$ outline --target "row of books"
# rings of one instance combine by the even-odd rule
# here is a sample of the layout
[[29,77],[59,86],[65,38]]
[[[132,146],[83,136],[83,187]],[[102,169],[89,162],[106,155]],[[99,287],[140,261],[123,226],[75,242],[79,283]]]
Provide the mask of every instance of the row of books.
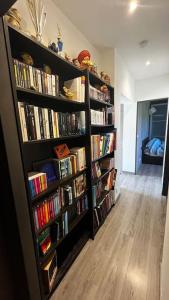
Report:
[[101,202],[99,205],[94,208],[94,226],[96,230],[106,218],[106,217],[114,203],[114,191],[110,191]]
[[[107,110],[104,110],[100,111],[91,109],[91,124],[96,125],[107,125],[109,124],[109,120],[107,112]],[[112,124],[111,122],[110,124]]]
[[46,173],[39,173],[35,172],[31,172],[29,173],[28,174],[28,182],[31,195],[32,198],[39,194],[40,193],[46,190],[47,188],[47,180]]
[[99,161],[94,162],[92,165],[92,178],[95,179],[100,177],[103,171],[110,170],[113,168],[114,168],[114,158],[104,158],[103,160],[99,162]]
[[102,92],[96,88],[91,85],[90,85],[89,89],[89,93],[90,97],[95,99],[98,100],[104,101],[110,103],[111,95],[110,97],[110,92],[109,90],[105,93]]
[[73,95],[72,100],[79,102],[84,102],[85,100],[85,77],[83,76],[81,77],[80,77],[70,80],[64,82],[64,86],[71,91]]
[[52,255],[46,263],[41,269],[42,276],[44,288],[45,293],[48,294],[49,294],[52,289],[52,288],[54,284],[57,273],[58,268],[57,265],[57,255],[56,250],[55,250]]
[[112,170],[108,173],[108,175],[103,178],[104,189],[105,191],[109,191],[113,189],[115,184],[116,176],[116,170],[114,169]]
[[43,231],[41,233],[38,237],[37,240],[37,244],[40,257],[46,255],[52,244],[58,241],[68,234],[69,228],[74,220],[85,211],[88,209],[88,200],[87,195],[83,196],[71,207],[60,216],[56,219],[54,221],[51,225]]
[[91,154],[92,160],[98,159],[100,157],[106,154],[113,152],[115,149],[115,133],[108,133],[104,135],[92,135],[91,138]]
[[24,142],[35,140],[40,140],[45,139],[56,138],[80,134],[85,134],[85,113],[84,111],[72,113],[66,113],[56,112],[51,109],[39,107],[22,102],[18,102],[18,106],[20,121],[22,136]]
[[46,94],[54,96],[58,95],[59,91],[59,79],[57,75],[52,74],[48,74],[41,70],[30,65],[28,65],[16,59],[13,60],[14,66],[14,70],[16,82],[16,85],[19,87],[28,89],[32,89],[40,93]]

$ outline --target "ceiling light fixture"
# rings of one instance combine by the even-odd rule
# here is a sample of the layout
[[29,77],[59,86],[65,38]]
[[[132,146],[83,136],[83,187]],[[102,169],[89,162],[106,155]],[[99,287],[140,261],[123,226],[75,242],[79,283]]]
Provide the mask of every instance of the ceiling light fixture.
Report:
[[147,61],[146,62],[146,66],[149,66],[151,64],[149,60]]
[[138,5],[137,1],[135,0],[131,0],[129,4],[129,12],[132,13],[135,11]]

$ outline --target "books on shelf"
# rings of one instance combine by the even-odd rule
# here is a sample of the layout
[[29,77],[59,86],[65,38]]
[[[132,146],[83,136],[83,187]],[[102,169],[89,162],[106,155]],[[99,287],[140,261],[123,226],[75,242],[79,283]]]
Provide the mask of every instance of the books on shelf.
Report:
[[59,91],[59,80],[58,75],[50,74],[48,74],[41,70],[30,65],[28,65],[16,59],[13,60],[14,66],[14,71],[17,88],[18,87],[29,89],[32,89],[40,93],[46,94],[54,96],[58,95]]
[[102,181],[99,181],[97,184],[92,186],[92,199],[93,207],[95,207],[97,203],[97,201],[101,196],[104,190],[104,189]]
[[[86,167],[86,162],[85,147],[75,147],[70,149],[71,157],[72,157],[75,157],[76,161],[75,166],[76,164],[75,169],[75,170],[80,172],[81,171]],[[72,159],[73,162],[73,158]]]
[[91,138],[91,154],[92,160],[98,159],[100,157],[106,154],[113,152],[113,151],[115,148],[115,133],[106,133],[108,134],[100,135],[92,135]]
[[114,168],[114,158],[104,158],[100,163],[100,169],[102,170],[106,170]]
[[100,165],[98,161],[96,161],[96,162],[92,164],[92,179],[99,178],[101,176],[101,172]]
[[100,110],[95,110],[91,109],[91,124],[94,125],[113,125],[114,123],[113,116],[113,112],[112,107],[110,108],[105,109],[98,111]]
[[80,77],[70,80],[64,82],[64,86],[68,89],[70,89],[74,95],[72,99],[73,100],[79,102],[84,102],[85,100],[85,77],[83,76],[81,77]]
[[45,293],[49,293],[50,292],[52,288],[56,277],[57,271],[57,255],[55,250],[54,252],[50,258],[47,262],[41,269],[43,281],[45,292]]
[[89,92],[90,98],[95,98],[93,99],[104,101],[110,103],[111,95],[110,97],[110,92],[108,89],[107,93],[104,93],[100,91],[100,90],[96,88],[91,85],[89,87]]
[[114,169],[110,171],[108,175],[104,178],[103,179],[104,187],[105,191],[109,191],[113,188],[115,184],[116,174],[116,170]]
[[40,255],[45,255],[47,253],[51,246],[51,242],[50,229],[48,228],[46,228],[38,237],[37,241],[38,245],[38,247]]
[[75,198],[81,196],[84,192],[86,188],[86,174],[84,174],[86,173],[82,174],[74,179],[73,182],[73,186],[74,194]]
[[110,191],[104,198],[100,203],[99,205],[94,208],[94,226],[96,230],[100,225],[105,219],[110,210],[114,203],[114,191]]
[[39,194],[47,189],[47,178],[46,173],[39,173],[35,172],[31,172],[29,173],[28,174],[28,181],[30,193],[32,198]]
[[20,121],[23,142],[46,139],[57,138],[67,136],[85,134],[85,113],[84,111],[72,113],[68,113],[56,112],[54,110],[47,108],[43,108],[21,102],[18,102],[18,106]]

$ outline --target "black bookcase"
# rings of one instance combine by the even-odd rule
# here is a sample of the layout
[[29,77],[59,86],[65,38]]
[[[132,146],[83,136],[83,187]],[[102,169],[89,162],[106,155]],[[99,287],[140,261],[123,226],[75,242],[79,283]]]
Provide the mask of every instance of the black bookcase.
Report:
[[[1,18],[0,31],[0,35],[2,48],[0,58],[2,69],[4,75],[1,79],[0,85],[1,89],[1,119],[8,160],[10,177],[14,196],[14,203],[17,217],[24,262],[30,294],[30,299],[48,299],[62,279],[66,272],[73,262],[89,238],[94,238],[96,231],[94,227],[94,222],[92,198],[92,167],[91,154],[91,134],[102,134],[115,131],[114,125],[107,125],[103,126],[91,125],[91,116],[90,109],[113,107],[114,103],[114,88],[107,84],[111,97],[111,103],[91,98],[89,94],[89,85],[101,85],[106,84],[99,77],[88,71],[82,71],[47,48],[19,31],[9,26]],[[59,186],[70,182],[76,177],[85,172],[87,176],[87,188],[84,194],[88,194],[89,208],[76,218],[70,226],[68,234],[56,243],[53,243],[50,249],[44,257],[40,257],[37,248],[37,234],[34,229],[33,210],[34,205],[39,203]],[[83,135],[79,135],[36,141],[23,142],[21,132],[18,108],[18,101],[26,102],[37,106],[54,109],[60,112],[66,112],[85,111],[86,123],[86,133]],[[61,87],[64,81],[85,75],[85,102],[81,103],[58,96],[51,96],[39,93],[35,91],[16,87],[13,63],[13,57],[18,57],[19,53],[26,51],[34,58],[34,63],[35,67],[42,67],[43,63],[49,65],[54,73],[59,75],[59,83]],[[54,157],[53,147],[63,143],[67,143],[68,147],[85,146],[86,150],[86,168],[81,172],[77,174],[56,182],[49,186],[46,191],[31,199],[30,194],[27,177],[32,168],[32,163],[50,157]],[[57,249],[58,265],[58,270],[52,290],[49,294],[45,294],[41,274],[41,268],[48,259],[55,249]],[[113,157],[114,153],[103,155],[97,160],[99,161],[107,157]],[[100,180],[112,170],[102,173]],[[65,207],[61,214],[65,211],[70,207]],[[102,193],[104,198],[106,193]],[[48,228],[51,224],[47,224]]]

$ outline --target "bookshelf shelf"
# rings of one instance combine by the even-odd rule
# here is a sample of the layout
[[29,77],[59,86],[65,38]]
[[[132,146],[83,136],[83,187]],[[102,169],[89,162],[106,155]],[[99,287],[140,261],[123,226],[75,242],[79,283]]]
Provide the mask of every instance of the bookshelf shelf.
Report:
[[114,153],[114,151],[110,153],[106,153],[105,155],[101,156],[98,158],[94,160],[92,160],[92,163],[99,161],[105,158],[112,157],[112,156]]
[[[104,109],[106,117],[110,115],[114,105],[114,88],[96,75],[86,70],[81,70],[31,37],[20,31],[8,25],[2,20],[0,33],[0,37],[3,42],[3,59],[0,54],[0,64],[3,65],[4,76],[0,80],[1,86],[9,86],[9,89],[2,89],[2,100],[0,104],[3,116],[2,120],[3,124],[2,128],[6,128],[7,122],[9,125],[5,133],[6,138],[5,147],[11,149],[8,154],[8,159],[12,168],[15,161],[15,169],[19,168],[11,178],[12,187],[16,187],[16,180],[19,187],[14,195],[14,205],[17,212],[17,216],[24,214],[25,218],[18,220],[19,228],[19,235],[22,236],[24,247],[23,253],[26,269],[28,265],[30,270],[26,270],[26,274],[33,274],[34,280],[31,281],[29,277],[26,278],[30,286],[34,283],[30,294],[38,294],[37,300],[49,299],[49,298],[89,238],[94,238],[96,231],[94,227],[92,185],[96,184],[114,169],[105,170],[100,177],[92,180],[92,163],[114,157],[114,152],[106,154],[92,161],[92,154],[91,135],[98,134],[114,133],[116,130],[113,125],[97,125],[91,124],[91,114],[90,109]],[[80,147],[85,147],[86,161],[86,168],[80,172],[56,181],[50,184],[47,189],[31,199],[28,182],[28,173],[32,172],[34,164],[54,157],[54,147],[58,146],[65,143],[71,148]],[[36,226],[33,212],[35,212],[36,204],[40,210],[41,218],[44,211],[42,205],[43,200],[54,193],[58,187],[62,187],[66,185],[71,185],[73,180],[84,173],[86,174],[86,184],[87,188],[82,195],[73,200],[73,204],[62,209],[58,215],[46,224],[43,228],[36,232]],[[81,203],[84,207],[77,208],[82,212],[69,226],[68,234],[53,244],[44,257],[39,256],[37,239],[42,232],[53,224],[55,220],[63,215],[67,215],[72,218],[71,209],[86,194],[88,201],[88,209],[84,210],[85,204]],[[20,81],[21,76],[17,68],[17,73],[13,66],[13,58],[20,61],[20,54],[24,52],[29,52],[33,59],[35,69],[31,69],[26,66],[29,76],[25,76],[27,82],[22,86],[30,86],[30,75],[34,74],[33,79],[37,76],[38,86],[44,83],[43,74],[47,79],[47,83],[50,87],[41,89],[51,91],[51,85],[57,91],[58,95],[54,96],[38,92],[32,89],[21,88],[16,86],[16,81],[21,85]],[[84,87],[85,89],[84,102],[73,101],[60,96],[64,83],[64,81],[77,78],[85,75],[85,85],[78,95],[84,94]],[[42,277],[42,268],[56,249],[58,262],[58,271],[51,292],[45,295],[44,284]],[[63,130],[62,133],[71,132],[83,132],[78,129],[83,128],[82,124],[86,126],[85,134],[80,134],[55,138],[33,140],[26,142],[23,141],[31,138],[49,136],[57,136],[59,124],[72,125],[73,130]],[[96,99],[90,98],[90,92],[92,87],[101,86],[107,84],[110,97],[110,103]],[[51,82],[48,81],[49,77],[42,72],[44,64],[50,66],[53,77],[51,75]],[[47,208],[49,215],[48,221],[54,215],[51,206],[58,205],[49,199]],[[24,129],[28,130],[29,135],[25,138]],[[57,112],[67,114],[58,114],[61,121],[57,119]],[[107,192],[103,192],[101,197],[107,196]],[[40,190],[38,186],[34,186],[36,191]],[[21,118],[25,113],[25,121]],[[40,127],[39,133],[34,132]],[[18,62],[17,67],[23,65]],[[48,133],[46,123],[49,124]],[[6,114],[8,106],[9,115]],[[79,115],[80,111],[86,112]],[[24,250],[29,248],[29,253]],[[38,75],[36,69],[40,69]],[[59,86],[59,92],[55,85]],[[96,229],[98,231],[102,224]],[[44,132],[41,130],[44,125]],[[23,230],[28,234],[23,234]],[[41,221],[39,224],[46,223]],[[4,65],[4,56],[6,62]],[[55,77],[55,83],[52,82]],[[36,219],[37,224],[40,221]],[[19,78],[15,75],[19,74]],[[42,181],[38,184],[42,185]]]
[[40,93],[34,90],[22,88],[20,87],[16,87],[17,94],[18,98],[18,100],[26,101],[31,104],[37,103],[35,104],[38,106],[43,106],[48,105],[46,106],[54,109],[58,107],[62,110],[61,111],[73,110],[85,110],[85,102],[80,102],[72,100],[69,100],[66,98],[58,96],[54,96],[46,94]]
[[84,134],[80,135],[76,135],[64,136],[56,138],[44,139],[40,140],[36,140],[25,142],[24,141],[24,145],[37,144],[55,142],[59,142],[67,140],[77,139],[82,138],[82,139],[86,138],[86,135]]
[[56,192],[55,191],[58,187],[66,184],[82,174],[88,169],[86,168],[82,170],[83,171],[78,172],[75,174],[65,177],[64,179],[58,180],[49,184],[48,188],[44,191],[36,196],[32,199],[32,204],[33,206],[39,202],[39,201],[45,197],[49,196],[52,192]]
[[98,99],[92,98],[90,97],[91,108],[95,109],[105,107],[112,107],[112,104],[108,102],[103,101]]
[[107,175],[114,169],[114,168],[115,167],[111,168],[108,170],[103,171],[100,177],[97,178],[92,180],[92,185],[95,185],[96,184],[101,180]]
[[108,212],[106,218],[102,221],[101,222],[98,227],[94,230],[94,236],[95,236],[104,223],[107,217],[110,213],[114,205],[112,205],[112,206]]

